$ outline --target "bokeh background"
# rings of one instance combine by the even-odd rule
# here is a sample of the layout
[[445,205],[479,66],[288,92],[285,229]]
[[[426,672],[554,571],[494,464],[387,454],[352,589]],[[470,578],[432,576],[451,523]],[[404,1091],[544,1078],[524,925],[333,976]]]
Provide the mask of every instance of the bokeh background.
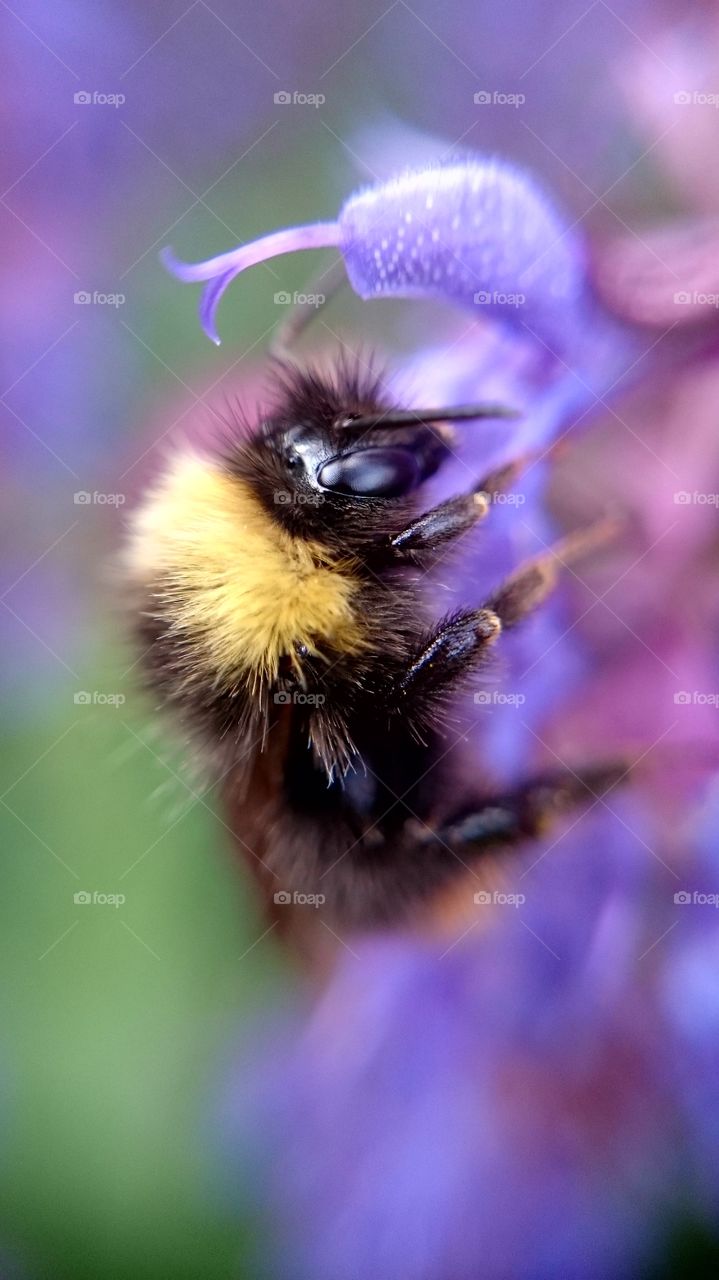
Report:
[[[0,1065],[0,1189],[2,1274],[59,1278],[202,1276],[204,1280],[263,1275],[263,1223],[223,1168],[220,1102],[230,1059],[259,1011],[287,998],[295,977],[264,928],[249,886],[233,864],[213,796],[184,773],[139,690],[114,565],[126,511],[150,473],[158,446],[185,431],[206,431],[235,399],[260,395],[267,338],[284,312],[274,293],[303,287],[309,261],[278,260],[250,273],[222,304],[223,348],[210,347],[196,320],[192,291],[163,274],[156,255],[169,242],[183,258],[204,258],[281,225],[332,217],[347,193],[405,163],[479,150],[497,152],[533,168],[596,244],[617,237],[636,245],[654,223],[717,208],[717,178],[706,163],[719,116],[711,103],[675,101],[677,92],[719,89],[719,20],[715,6],[682,7],[632,0],[558,2],[381,0],[358,5],[237,0],[53,0],[15,0],[0,7],[3,147],[0,159],[3,308],[0,359],[2,721],[0,953],[3,978]],[[347,297],[310,344],[372,341],[399,363],[430,337],[433,309],[390,303],[370,309]],[[608,416],[623,466],[660,485],[662,468]],[[75,902],[78,893],[124,896],[121,904]],[[474,101],[487,92],[519,96],[520,103]],[[311,102],[277,100],[277,95],[315,95]]]

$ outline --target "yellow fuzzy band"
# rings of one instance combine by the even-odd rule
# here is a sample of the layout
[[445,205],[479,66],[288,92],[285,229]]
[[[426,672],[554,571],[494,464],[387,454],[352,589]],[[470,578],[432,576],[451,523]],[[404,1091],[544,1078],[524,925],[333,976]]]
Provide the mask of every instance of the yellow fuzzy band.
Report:
[[305,645],[310,653],[320,656],[325,648],[355,654],[363,644],[352,603],[357,587],[350,560],[341,562],[320,544],[293,537],[267,514],[247,483],[227,473],[208,460],[188,452],[177,456],[161,481],[135,515],[130,560],[131,576],[154,592],[168,627],[180,641],[187,640],[195,663],[199,662],[221,687],[243,677],[251,682],[276,679],[281,658],[287,654],[294,662],[296,645]]

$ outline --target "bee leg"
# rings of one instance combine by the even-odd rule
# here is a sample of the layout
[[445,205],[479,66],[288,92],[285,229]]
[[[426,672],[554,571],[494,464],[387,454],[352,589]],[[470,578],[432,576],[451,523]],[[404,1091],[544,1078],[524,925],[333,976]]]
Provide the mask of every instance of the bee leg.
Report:
[[450,498],[426,512],[411,524],[390,539],[390,548],[394,558],[411,557],[418,553],[434,551],[457,539],[486,516],[493,500],[513,484],[523,468],[524,458],[490,473],[470,492]]
[[556,584],[561,570],[570,566],[572,562],[604,544],[616,534],[618,526],[615,520],[606,518],[561,539],[546,552],[522,564],[506,578],[484,604],[484,608],[494,611],[499,617],[504,629],[509,629],[520,622],[546,599]]
[[447,620],[434,632],[397,682],[395,692],[398,710],[405,710],[405,699],[411,695],[415,709],[419,709],[423,700],[431,704],[434,695],[448,690],[464,676],[498,637],[502,628],[501,619],[491,610],[465,611]]
[[390,540],[392,558],[401,559],[418,553],[436,550],[447,544],[456,540],[485,517],[489,509],[489,499],[483,491],[454,497],[428,511]]
[[503,795],[488,799],[482,806],[439,828],[435,833],[437,838],[452,847],[474,846],[478,851],[490,846],[512,845],[522,840],[540,837],[564,814],[580,806],[592,807],[624,780],[632,767],[627,763],[618,760],[571,770],[552,770]]
[[501,584],[480,609],[463,611],[445,621],[427,638],[420,651],[399,679],[397,691],[402,702],[411,692],[418,706],[424,696],[430,706],[434,695],[447,691],[478,664],[503,630],[513,628],[544,602],[557,582],[559,571],[573,560],[604,542],[617,531],[615,521],[603,520],[561,540],[547,552],[523,564]]

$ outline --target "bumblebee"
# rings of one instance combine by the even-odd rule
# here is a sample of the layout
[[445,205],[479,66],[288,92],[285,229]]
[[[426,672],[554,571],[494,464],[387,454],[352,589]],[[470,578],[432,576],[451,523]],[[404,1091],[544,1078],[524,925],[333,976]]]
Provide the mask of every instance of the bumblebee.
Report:
[[226,793],[237,837],[270,903],[312,895],[331,924],[364,927],[405,921],[489,854],[523,845],[543,831],[550,816],[594,798],[620,780],[621,765],[598,765],[535,777],[503,795],[485,791],[479,781],[470,800],[453,798],[452,774],[458,760],[444,729],[445,710],[463,685],[486,666],[504,634],[542,604],[554,584],[559,566],[598,543],[606,532],[596,527],[566,539],[550,552],[521,565],[487,599],[435,619],[424,573],[470,529],[490,516],[493,502],[518,480],[522,461],[482,476],[465,492],[424,510],[422,487],[449,458],[455,421],[507,413],[501,406],[472,405],[424,412],[399,408],[386,397],[380,379],[341,363],[332,374],[281,367],[277,407],[251,431],[235,431],[214,457],[187,450],[178,454],[135,513],[127,562],[138,605],[138,629],[147,675],[163,706],[175,713]]

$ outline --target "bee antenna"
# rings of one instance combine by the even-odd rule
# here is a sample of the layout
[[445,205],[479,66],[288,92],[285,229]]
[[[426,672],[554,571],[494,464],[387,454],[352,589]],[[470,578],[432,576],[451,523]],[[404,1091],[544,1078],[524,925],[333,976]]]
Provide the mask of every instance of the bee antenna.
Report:
[[355,417],[348,417],[342,421],[340,425],[359,430],[440,422],[469,421],[477,419],[516,419],[522,416],[519,411],[509,407],[496,404],[470,404],[436,409],[419,409],[393,410]]

